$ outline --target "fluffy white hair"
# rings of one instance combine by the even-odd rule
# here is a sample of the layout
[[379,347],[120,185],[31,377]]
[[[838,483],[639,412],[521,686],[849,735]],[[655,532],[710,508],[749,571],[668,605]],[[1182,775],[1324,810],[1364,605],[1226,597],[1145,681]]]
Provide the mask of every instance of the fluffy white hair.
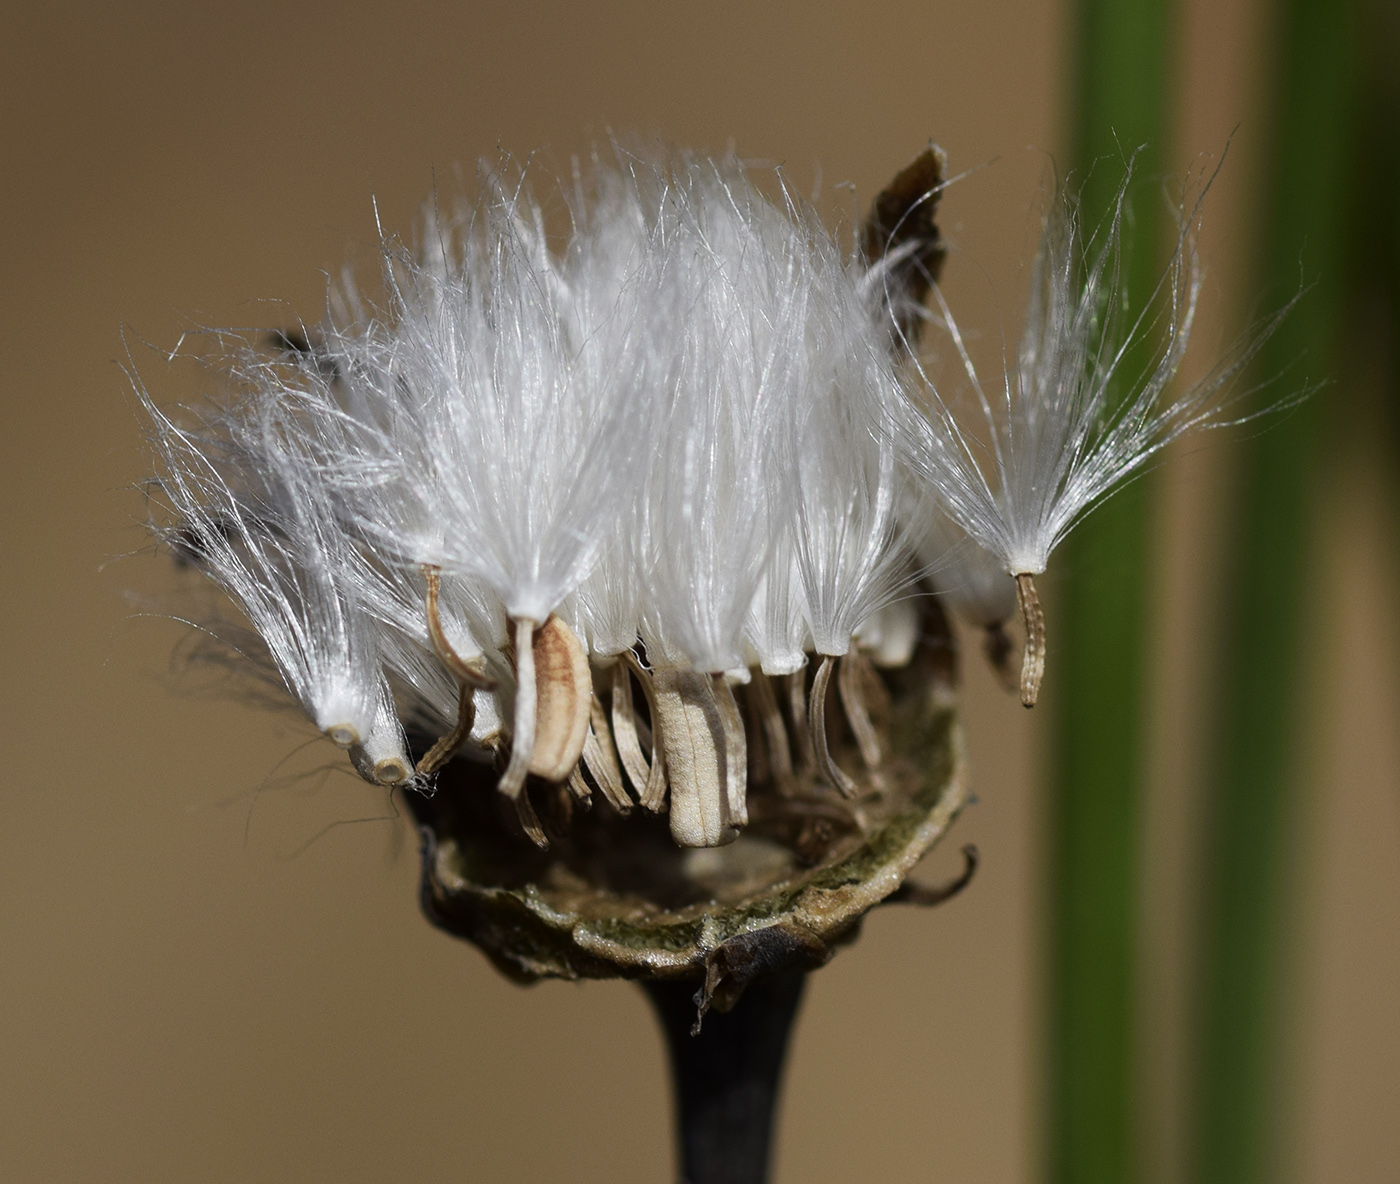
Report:
[[[899,348],[914,320],[899,288],[920,247],[891,239],[883,259],[848,248],[776,174],[765,189],[736,157],[634,156],[621,150],[555,190],[571,221],[568,234],[552,239],[546,210],[511,161],[479,170],[479,196],[453,210],[427,209],[414,248],[382,236],[383,292],[376,303],[344,283],[307,341],[277,357],[247,340],[229,349],[230,382],[211,405],[178,421],[145,396],[174,541],[237,605],[263,640],[280,679],[317,727],[352,749],[356,767],[378,781],[400,782],[410,769],[400,720],[453,734],[442,760],[469,736],[480,746],[514,745],[502,786],[518,799],[535,734],[534,630],[565,638],[585,699],[588,667],[644,645],[647,661],[730,709],[722,674],[798,674],[812,651],[824,657],[820,685],[855,641],[887,664],[906,660],[917,632],[915,558],[963,536],[961,572],[944,583],[978,625],[1000,627],[1012,591],[988,581],[987,563],[1027,580],[1080,518],[1183,431],[1223,420],[1230,384],[1263,338],[1258,332],[1205,379],[1174,399],[1166,393],[1184,355],[1200,285],[1195,246],[1199,205],[1184,213],[1172,263],[1150,308],[1127,319],[1118,292],[1123,192],[1103,232],[1084,243],[1075,198],[1062,193],[1046,219],[1021,346],[998,398],[984,395],[969,362],[989,449]],[[1142,375],[1122,372],[1154,325],[1162,341]],[[967,362],[957,327],[936,284],[932,290],[953,346]]]
[[[932,389],[921,416],[908,401],[901,418],[909,459],[956,525],[1014,576],[1044,573],[1051,553],[1080,520],[1178,438],[1194,429],[1236,422],[1234,381],[1287,312],[1287,307],[1257,327],[1202,379],[1177,394],[1168,393],[1186,354],[1202,281],[1197,246],[1203,190],[1190,205],[1177,205],[1178,235],[1166,271],[1143,306],[1129,309],[1121,292],[1122,232],[1132,170],[1130,165],[1107,220],[1086,239],[1076,194],[1060,188],[1045,216],[1019,349],[998,393],[989,396],[979,380],[942,293],[934,293],[950,340],[963,362],[983,419],[981,434]],[[1133,373],[1145,353],[1149,362]]]

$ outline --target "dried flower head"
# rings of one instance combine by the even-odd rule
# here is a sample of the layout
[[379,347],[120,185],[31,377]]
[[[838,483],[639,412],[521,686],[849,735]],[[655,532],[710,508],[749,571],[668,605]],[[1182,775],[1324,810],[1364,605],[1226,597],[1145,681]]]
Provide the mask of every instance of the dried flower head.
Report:
[[990,436],[990,459],[919,368],[914,349],[930,292],[960,354],[967,356],[937,284],[944,251],[933,218],[943,185],[943,154],[930,147],[883,192],[850,249],[776,173],[759,177],[735,158],[615,155],[557,188],[570,229],[552,237],[545,203],[510,160],[480,171],[473,201],[426,211],[414,247],[382,238],[383,294],[373,302],[345,283],[316,329],[228,347],[228,381],[209,407],[180,419],[158,410],[145,393],[168,518],[162,534],[233,600],[266,646],[266,667],[368,781],[405,786],[425,827],[425,900],[438,923],[475,939],[513,974],[684,973],[718,964],[735,985],[777,960],[819,963],[871,905],[890,896],[955,815],[966,794],[951,689],[953,644],[929,576],[987,637],[989,656],[1008,674],[1012,575],[1028,628],[1022,688],[1033,701],[1044,635],[1031,579],[1072,524],[1175,436],[1220,417],[1220,397],[1250,349],[1173,402],[1163,394],[1181,361],[1198,291],[1192,210],[1163,287],[1165,346],[1126,399],[1112,396],[1146,317],[1126,323],[1117,298],[1119,207],[1103,239],[1082,247],[1072,198],[1048,217],[1022,348],[995,410],[967,365]]

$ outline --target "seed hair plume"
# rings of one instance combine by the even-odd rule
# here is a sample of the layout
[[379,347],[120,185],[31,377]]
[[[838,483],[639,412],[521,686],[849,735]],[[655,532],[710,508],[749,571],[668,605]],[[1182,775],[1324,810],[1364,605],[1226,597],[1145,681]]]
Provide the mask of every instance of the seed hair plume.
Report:
[[[1022,337],[998,391],[987,391],[972,364],[953,314],[937,288],[932,295],[948,340],[963,365],[976,409],[970,417],[925,381],[923,399],[901,403],[899,422],[911,467],[955,528],[994,559],[1014,584],[1028,638],[1020,691],[1027,707],[1036,702],[1044,656],[1043,618],[1032,578],[1045,572],[1051,554],[1083,517],[1155,459],[1171,442],[1194,430],[1239,422],[1237,379],[1292,305],[1259,324],[1202,378],[1180,392],[1171,390],[1186,354],[1203,278],[1196,248],[1205,189],[1173,206],[1179,232],[1166,270],[1142,308],[1129,308],[1122,294],[1123,234],[1132,169],[1130,163],[1106,221],[1086,235],[1076,194],[1068,186],[1058,189],[1044,218],[1040,247],[1034,262]],[[968,570],[968,589],[981,582]]]
[[[988,657],[1014,682],[1006,623],[1018,606],[1028,630],[1021,691],[1032,702],[1044,653],[1043,619],[1032,580],[1074,523],[1184,431],[1227,420],[1231,385],[1261,338],[1258,333],[1184,394],[1169,395],[1196,312],[1198,204],[1183,212],[1177,248],[1150,310],[1129,314],[1118,299],[1123,193],[1108,224],[1085,241],[1074,196],[1063,191],[1047,216],[1021,346],[996,397],[983,392],[937,281],[945,251],[933,219],[945,185],[943,154],[930,147],[878,198],[863,229],[839,234],[774,171],[677,151],[646,154],[615,147],[553,181],[505,157],[479,167],[473,196],[426,207],[411,243],[381,234],[379,293],[342,280],[321,323],[257,340],[217,334],[225,380],[203,407],[166,413],[136,384],[147,413],[166,519],[158,534],[227,595],[259,638],[279,685],[368,781],[432,792],[439,771],[458,758],[489,767],[524,836],[549,844],[529,787],[554,786],[565,803],[667,814],[673,841],[685,847],[721,846],[780,807],[750,798],[756,785],[775,787],[785,811],[858,828],[861,797],[887,785],[884,671],[908,667],[928,635],[935,591],[985,635]],[[981,424],[965,422],[920,366],[918,331],[940,322],[975,391]],[[1138,342],[1154,332],[1161,344],[1143,374],[1125,374]]]

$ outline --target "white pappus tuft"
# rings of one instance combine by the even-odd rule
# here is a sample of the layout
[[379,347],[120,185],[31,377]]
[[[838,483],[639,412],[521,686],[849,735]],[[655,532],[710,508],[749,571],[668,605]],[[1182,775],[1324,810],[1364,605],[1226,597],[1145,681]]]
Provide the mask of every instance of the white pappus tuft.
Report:
[[[966,421],[926,382],[928,401],[918,410],[910,403],[899,422],[912,469],[928,484],[947,516],[1013,578],[1028,636],[1021,682],[1023,703],[1034,704],[1043,670],[1043,619],[1032,577],[1044,572],[1051,552],[1086,514],[1156,457],[1170,443],[1192,429],[1232,423],[1233,382],[1288,309],[1267,320],[1201,380],[1174,395],[1168,392],[1186,352],[1202,280],[1196,248],[1203,191],[1190,206],[1177,206],[1179,234],[1166,271],[1143,309],[1127,310],[1121,289],[1122,233],[1130,166],[1107,222],[1085,240],[1076,195],[1062,188],[1045,218],[1020,345],[1000,391],[991,396],[981,385],[947,305],[935,288],[935,298],[950,340],[961,358],[979,407],[981,424]],[[1145,349],[1150,359],[1136,370]]]
[[155,407],[139,380],[135,386],[152,423],[151,438],[161,463],[158,484],[175,524],[165,533],[175,547],[227,593],[260,636],[288,691],[298,700],[317,727],[343,748],[359,745],[371,737],[381,696],[374,631],[363,610],[353,572],[353,549],[311,464],[279,405],[257,402],[254,391],[196,427],[183,428]]
[[[938,612],[922,597],[924,575],[984,634],[995,665],[1008,676],[1011,648],[1002,627],[1019,597],[1029,639],[1020,682],[1028,703],[1037,689],[1044,632],[1032,579],[1077,520],[1184,430],[1225,421],[1230,384],[1277,317],[1184,395],[1167,397],[1187,343],[1200,283],[1194,248],[1200,205],[1185,213],[1171,266],[1148,310],[1130,319],[1118,300],[1121,201],[1101,234],[1083,243],[1074,198],[1062,195],[1047,218],[1021,348],[996,398],[982,391],[936,283],[944,249],[932,217],[943,185],[944,157],[931,146],[882,193],[850,248],[775,173],[766,189],[738,159],[614,154],[538,202],[514,165],[479,171],[480,198],[448,215],[431,206],[414,250],[381,235],[384,289],[378,303],[342,282],[324,322],[275,357],[245,342],[232,347],[229,390],[182,427],[145,396],[176,548],[228,593],[260,636],[285,688],[369,781],[423,788],[460,752],[495,770],[526,834],[545,845],[526,778],[586,805],[596,790],[615,812],[664,811],[680,846],[716,846],[733,840],[749,819],[750,776],[799,810],[886,788],[889,690],[877,668],[909,667]],[[974,421],[963,421],[908,356],[929,291],[978,396]],[[1143,374],[1125,371],[1155,330],[1162,338]],[[842,740],[866,770],[859,780],[835,761]]]

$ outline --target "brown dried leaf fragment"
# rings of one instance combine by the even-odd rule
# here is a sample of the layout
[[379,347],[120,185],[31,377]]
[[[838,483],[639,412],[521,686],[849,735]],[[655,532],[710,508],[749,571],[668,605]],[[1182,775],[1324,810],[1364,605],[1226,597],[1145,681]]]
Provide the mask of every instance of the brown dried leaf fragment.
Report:
[[865,224],[862,239],[864,258],[873,266],[883,263],[886,267],[885,286],[887,304],[905,347],[913,348],[925,321],[920,310],[933,285],[938,281],[947,250],[934,220],[946,175],[946,154],[932,144],[906,167],[876,196]]

